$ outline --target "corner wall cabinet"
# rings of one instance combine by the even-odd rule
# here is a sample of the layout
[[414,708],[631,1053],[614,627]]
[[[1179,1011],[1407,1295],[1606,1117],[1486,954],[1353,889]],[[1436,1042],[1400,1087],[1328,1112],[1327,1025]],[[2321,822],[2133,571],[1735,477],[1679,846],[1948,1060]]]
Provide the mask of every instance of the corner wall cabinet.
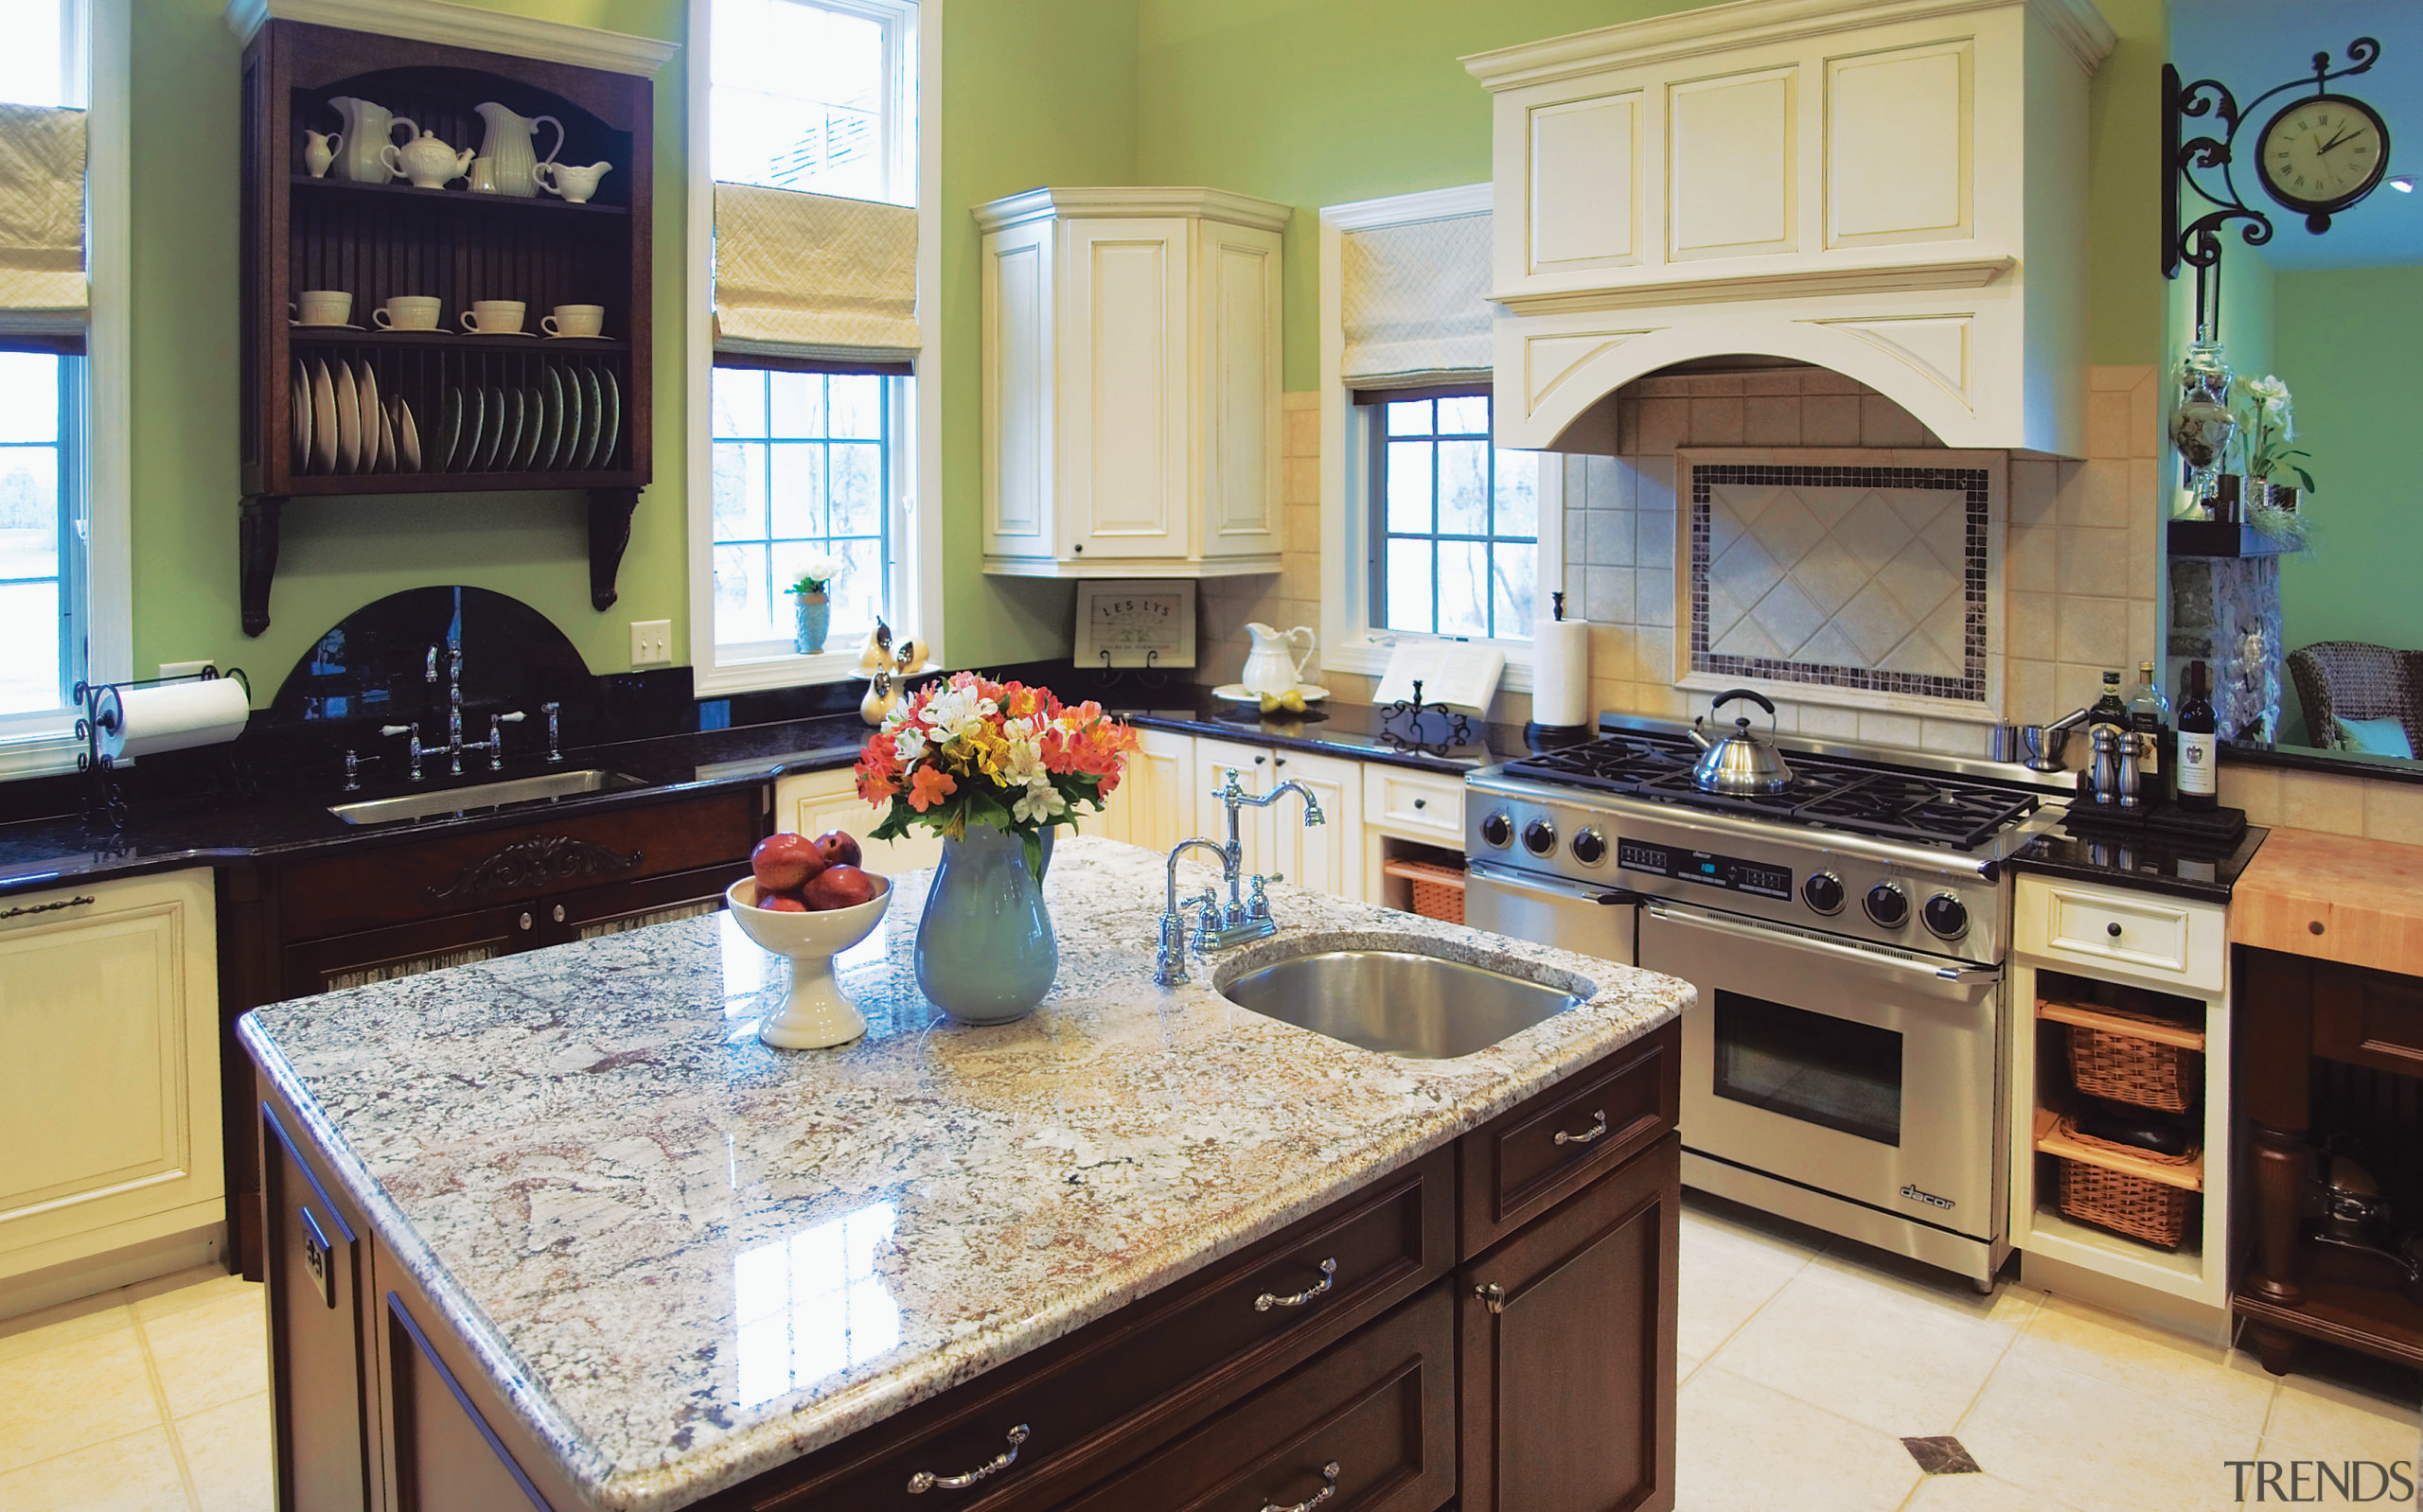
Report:
[[1278,571],[1281,562],[1281,234],[1292,212],[1287,205],[1204,188],[1042,188],[976,207],[982,239],[984,570],[992,573],[1059,578],[1202,577]]
[[223,1217],[213,892],[210,872],[199,870],[0,899],[0,1281],[202,1230],[214,1230]]
[[[587,492],[592,604],[610,607],[639,491],[650,482],[652,83],[642,77],[274,19],[246,45],[244,63],[240,593],[245,633],[266,629],[283,515],[290,501],[359,496],[575,489]],[[480,149],[490,130],[479,108],[492,102],[522,117],[560,122],[564,163],[613,165],[590,202],[443,188],[312,175],[304,133],[340,131],[339,97],[366,99],[457,149]],[[441,301],[437,330],[381,330],[370,313],[399,294]],[[540,333],[539,319],[565,303],[604,307],[602,337],[555,340]],[[471,335],[458,322],[475,301],[524,303],[522,334]],[[307,290],[351,294],[347,325],[294,325],[289,309]],[[554,131],[539,122],[538,151],[554,147]]]

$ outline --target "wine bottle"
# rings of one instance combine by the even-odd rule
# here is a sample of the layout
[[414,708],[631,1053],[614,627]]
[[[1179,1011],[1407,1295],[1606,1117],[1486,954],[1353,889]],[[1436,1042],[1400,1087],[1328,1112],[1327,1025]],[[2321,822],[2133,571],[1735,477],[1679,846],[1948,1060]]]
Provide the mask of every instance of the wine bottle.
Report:
[[2176,780],[2177,804],[2181,809],[2202,813],[2214,811],[2218,806],[2218,763],[2217,716],[2209,698],[2206,666],[2201,659],[2189,665],[2186,693],[2177,711],[2178,750]]
[[2142,800],[2148,809],[2171,801],[2171,777],[2175,763],[2171,707],[2155,681],[2153,661],[2140,662],[2140,679],[2128,703],[2129,728],[2137,739]]

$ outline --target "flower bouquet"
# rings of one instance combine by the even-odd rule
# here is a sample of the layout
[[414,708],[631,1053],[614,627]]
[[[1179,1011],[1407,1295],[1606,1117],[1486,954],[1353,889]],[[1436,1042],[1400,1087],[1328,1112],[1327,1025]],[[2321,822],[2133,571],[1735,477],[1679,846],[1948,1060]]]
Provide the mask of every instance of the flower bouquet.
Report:
[[1097,813],[1117,786],[1137,735],[1091,701],[1067,706],[1048,690],[961,673],[927,685],[892,711],[863,747],[855,770],[859,796],[885,813],[870,834],[878,840],[898,839],[922,827],[944,837],[944,853],[916,937],[918,983],[933,1002],[967,1023],[995,1024],[1020,1017],[1043,998],[1056,969],[1056,942],[1040,894],[1046,832],[1079,817],[1079,803]]
[[822,654],[829,631],[830,618],[829,584],[841,572],[845,565],[840,558],[826,554],[810,557],[801,565],[801,574],[786,591],[795,597],[797,616],[794,649],[804,655]]

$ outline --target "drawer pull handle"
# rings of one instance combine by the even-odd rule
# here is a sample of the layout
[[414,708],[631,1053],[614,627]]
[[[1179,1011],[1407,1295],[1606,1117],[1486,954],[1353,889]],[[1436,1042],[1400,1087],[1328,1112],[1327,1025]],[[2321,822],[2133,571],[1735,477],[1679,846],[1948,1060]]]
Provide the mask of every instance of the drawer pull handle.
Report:
[[64,900],[40,905],[9,907],[0,911],[0,921],[52,912],[94,904],[97,900],[95,896],[80,895]]
[[1284,1507],[1266,1499],[1260,1512],[1307,1512],[1330,1501],[1335,1495],[1340,1468],[1338,1462],[1333,1461],[1324,1465],[1321,1471],[1324,1483],[1322,1488],[1307,1500]]
[[1321,1260],[1318,1268],[1322,1278],[1310,1289],[1288,1295],[1280,1295],[1265,1292],[1257,1296],[1253,1305],[1256,1312],[1265,1312],[1278,1307],[1292,1308],[1306,1305],[1331,1291],[1334,1287],[1337,1262],[1332,1257]]
[[1417,810],[1426,809],[1426,798],[1417,797],[1412,801],[1412,807]]
[[965,1489],[1011,1467],[1017,1461],[1019,1448],[1031,1434],[1028,1425],[1020,1424],[1012,1428],[1005,1436],[1009,1447],[995,1458],[972,1470],[959,1475],[938,1476],[929,1471],[918,1471],[910,1478],[907,1486],[908,1494],[921,1494],[930,1489]]
[[1592,1143],[1607,1134],[1609,1127],[1604,1110],[1594,1110],[1592,1116],[1595,1121],[1592,1129],[1578,1134],[1560,1130],[1554,1136],[1554,1143],[1560,1147],[1569,1144],[1579,1146]]
[[2107,923],[2107,934],[2113,939],[2119,939],[2123,932],[2123,927],[2117,921]]
[[1502,1287],[1496,1283],[1484,1283],[1475,1287],[1475,1295],[1492,1314],[1501,1314],[1506,1310],[1507,1302]]

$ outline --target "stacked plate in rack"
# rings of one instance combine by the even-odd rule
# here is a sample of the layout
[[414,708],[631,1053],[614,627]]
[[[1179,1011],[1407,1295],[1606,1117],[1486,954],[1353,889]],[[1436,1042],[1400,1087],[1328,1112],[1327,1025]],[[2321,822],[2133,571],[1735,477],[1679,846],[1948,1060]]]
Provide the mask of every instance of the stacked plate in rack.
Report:
[[622,398],[617,378],[610,368],[576,364],[544,366],[523,381],[470,382],[447,385],[429,463],[430,470],[451,472],[583,472],[611,468],[619,448]]
[[293,471],[300,474],[324,476],[422,471],[424,460],[416,418],[407,400],[398,395],[382,399],[371,363],[316,358],[293,362],[291,426]]

